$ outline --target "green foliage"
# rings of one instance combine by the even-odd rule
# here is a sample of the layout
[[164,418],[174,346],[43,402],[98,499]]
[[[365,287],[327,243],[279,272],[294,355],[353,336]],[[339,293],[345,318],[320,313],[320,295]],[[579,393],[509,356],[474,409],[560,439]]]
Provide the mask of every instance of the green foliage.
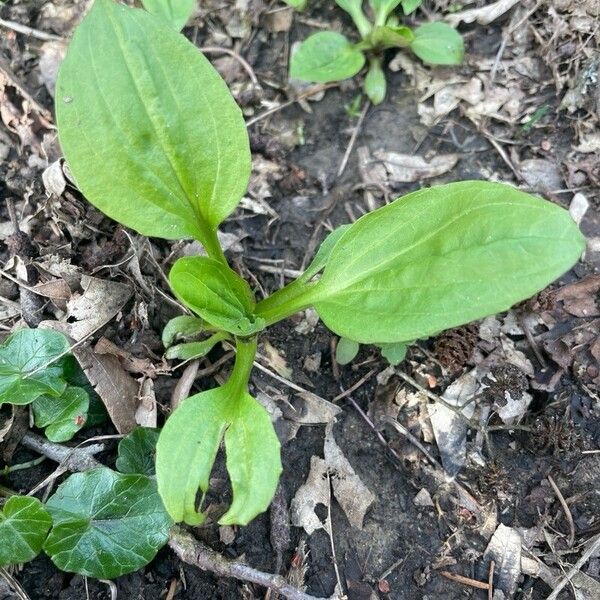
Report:
[[401,3],[402,8],[405,15],[409,15],[410,14],[420,7],[424,0],[402,0]]
[[414,30],[415,39],[412,41],[410,46],[413,52],[425,63],[435,65],[454,65],[459,64],[463,61],[464,55],[464,43],[462,38],[458,32],[448,24],[440,22],[433,22],[421,26]]
[[142,4],[147,11],[169,23],[176,31],[180,31],[185,26],[196,6],[196,0],[142,0]]
[[[218,340],[229,339],[236,348],[235,368],[225,384],[185,399],[166,422],[156,444],[156,479],[166,509],[174,520],[197,524],[205,519],[196,497],[208,491],[210,472],[223,440],[234,501],[220,523],[244,524],[266,509],[274,493],[281,468],[279,443],[266,410],[249,394],[248,384],[256,351],[257,335],[264,327],[313,306],[326,324],[355,350],[358,343],[375,343],[393,364],[403,360],[406,343],[502,310],[540,290],[575,263],[583,250],[583,239],[566,210],[505,185],[474,180],[417,191],[330,233],[303,275],[256,305],[250,285],[229,267],[215,233],[218,225],[234,209],[245,190],[249,173],[249,143],[242,116],[222,80],[191,44],[157,19],[137,9],[98,0],[75,34],[59,77],[56,99],[60,141],[78,184],[93,203],[110,216],[143,233],[174,240],[193,236],[205,245],[208,257],[180,258],[170,270],[172,292],[198,317],[179,317],[169,323],[163,337],[168,357],[188,358],[206,353]],[[110,578],[145,564],[165,541],[169,522],[148,476],[119,474],[104,469],[70,477],[48,504],[56,522],[45,547],[60,568]],[[325,32],[305,40],[291,62],[292,75],[326,81],[355,74],[365,63],[364,51],[376,60],[380,49],[369,46],[372,33],[382,46],[409,44],[429,62],[442,61],[444,51],[457,60],[457,35],[430,23],[412,32],[391,22],[364,25],[361,1],[336,0],[360,26],[363,41],[355,45],[337,33]],[[155,434],[134,432],[121,446],[117,467],[148,473]],[[380,71],[374,68],[368,83],[374,103],[383,97]],[[375,2],[383,13],[398,6],[399,2]],[[27,380],[21,371],[12,378]],[[314,42],[324,39],[326,50]]]
[[37,556],[40,552],[52,523],[51,517],[40,501],[33,497],[21,496],[12,496],[7,501],[0,513],[0,566],[28,562]]
[[308,0],[283,0],[286,4],[295,9],[299,11],[301,11],[305,10],[308,4]]
[[188,307],[214,327],[236,335],[248,336],[264,329],[264,321],[254,316],[255,301],[248,283],[226,265],[214,259],[206,257],[186,257],[178,260],[172,268],[169,277],[170,284],[177,297]]
[[149,476],[154,476],[155,472],[155,460],[156,446],[159,435],[159,430],[151,428],[141,427],[136,427],[133,431],[120,441],[118,449],[118,457],[116,463],[117,470],[125,474],[143,474]]
[[291,60],[290,73],[291,78],[324,83],[346,79],[354,76],[360,71],[365,62],[365,55],[359,50],[342,34],[331,31],[314,33],[303,42],[293,55]]
[[347,338],[342,337],[338,341],[335,354],[336,362],[342,365],[349,364],[358,354],[360,347],[359,343],[356,342]]
[[62,366],[56,362],[60,357],[69,351],[69,344],[64,335],[50,330],[36,329],[22,329],[11,335],[0,347],[0,404],[7,403],[18,405],[30,404],[38,397],[44,394],[58,396],[63,393],[67,385],[64,379]]
[[380,104],[385,99],[386,91],[386,80],[385,75],[381,66],[381,61],[375,58],[371,59],[369,69],[365,78],[364,85],[364,89],[367,96],[374,105]]
[[112,579],[141,568],[153,559],[157,552],[168,540],[168,533],[172,523],[162,504],[154,481],[143,475],[119,474],[107,468],[99,468],[70,476],[47,502],[46,506],[52,517],[53,526],[43,548],[59,569],[101,579]]
[[59,398],[48,395],[42,395],[33,402],[32,407],[36,427],[45,428],[45,434],[48,439],[54,442],[62,442],[70,440],[86,423],[90,400],[87,391],[83,388],[68,386]]
[[215,229],[235,208],[246,189],[250,170],[249,142],[242,114],[220,76],[191,43],[164,23],[142,10],[129,8],[109,0],[97,0],[74,34],[57,80],[56,112],[61,146],[78,187],[95,206],[111,217],[143,234],[172,239],[195,237],[212,251],[218,246]]

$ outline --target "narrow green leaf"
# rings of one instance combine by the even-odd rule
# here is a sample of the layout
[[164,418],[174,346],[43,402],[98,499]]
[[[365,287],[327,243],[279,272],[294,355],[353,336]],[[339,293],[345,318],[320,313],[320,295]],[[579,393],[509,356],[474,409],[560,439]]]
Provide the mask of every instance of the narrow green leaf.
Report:
[[220,76],[192,44],[159,19],[140,9],[133,9],[109,0],[96,0],[92,9],[75,32],[57,80],[56,111],[60,143],[77,185],[90,202],[111,217],[143,234],[172,239],[194,236],[204,243],[214,237],[214,228],[233,211],[246,189],[250,171],[249,141],[242,114]]
[[52,524],[52,519],[40,501],[33,497],[19,496],[11,496],[0,513],[0,566],[29,562],[39,554]]
[[363,39],[367,37],[371,28],[371,24],[362,10],[363,0],[336,0],[337,5],[347,12],[351,17],[360,34]]
[[351,225],[349,224],[345,224],[335,229],[324,239],[319,248],[311,263],[302,275],[302,280],[310,280],[324,268],[335,245],[340,238]]
[[214,334],[205,340],[194,342],[183,343],[170,347],[165,354],[165,357],[170,360],[175,359],[184,360],[188,360],[201,357],[207,355],[217,343],[230,337],[226,332],[219,332]]
[[385,99],[386,91],[386,79],[381,64],[380,60],[372,59],[364,83],[364,91],[374,105],[378,105]]
[[324,323],[337,334],[364,343],[377,343],[415,340],[504,310],[542,289],[570,268],[579,258],[585,246],[584,239],[567,211],[555,205],[506,185],[481,181],[466,181],[422,190],[410,194],[361,218],[349,228],[335,245],[320,280],[313,286],[313,303]]
[[57,332],[41,329],[22,329],[11,335],[0,347],[0,404],[5,403],[20,405],[29,404],[43,394],[60,395],[66,387],[66,383],[63,378],[63,368],[56,360],[63,354],[69,351],[69,343],[65,336]]
[[188,307],[213,326],[237,335],[248,336],[264,329],[264,320],[255,317],[253,313],[255,304],[252,292],[248,284],[232,270],[216,260],[206,257],[184,257],[176,261],[169,274],[170,284],[177,297]]
[[407,352],[408,344],[403,342],[399,342],[395,343],[377,344],[380,348],[382,356],[390,363],[388,364],[395,366],[399,364],[405,359]]
[[351,42],[342,34],[331,31],[315,33],[305,40],[291,57],[290,72],[290,78],[314,82],[328,82],[339,81],[353,77],[360,71],[365,62],[364,54],[355,48]]
[[124,475],[105,468],[100,468],[71,475],[48,501],[46,506],[53,519],[54,525],[44,545],[44,549],[59,569],[101,579],[112,579],[142,568],[152,560],[160,548],[166,544],[172,523],[162,504],[154,481],[143,475]]
[[415,38],[410,45],[411,49],[423,62],[433,65],[454,65],[462,63],[464,56],[464,42],[460,34],[448,24],[441,22],[426,23],[414,30],[414,34]]
[[206,325],[204,321],[195,316],[181,315],[169,320],[162,332],[162,342],[164,347],[168,348],[173,345],[178,338],[186,338],[200,333],[205,329]]
[[154,476],[155,472],[155,462],[156,446],[160,431],[157,429],[142,427],[136,427],[133,431],[120,441],[118,448],[118,457],[116,461],[116,469],[122,473],[129,474],[141,474],[149,476]]
[[156,468],[158,488],[166,508],[175,522],[183,521],[192,525],[202,523],[205,516],[197,511],[196,498],[199,488],[204,494],[208,489],[210,473],[221,441],[224,435],[227,455],[227,467],[231,478],[234,496],[232,506],[221,522],[244,524],[266,509],[274,494],[281,469],[279,443],[267,413],[257,401],[245,392],[236,391],[234,386],[227,385],[200,393],[185,400],[167,421],[158,440]]
[[171,25],[176,31],[180,31],[186,24],[194,10],[196,6],[196,0],[142,0],[142,4],[146,10],[152,14],[157,16]]
[[380,23],[384,22],[390,14],[394,11],[396,7],[402,3],[402,0],[369,0],[369,4],[374,12],[377,22]]
[[341,337],[337,343],[335,355],[336,362],[341,365],[349,364],[358,354],[360,347],[359,343],[347,338]]
[[45,395],[40,396],[33,402],[32,407],[36,427],[45,428],[45,435],[51,442],[64,442],[69,440],[86,424],[89,405],[89,395],[85,389],[77,387],[68,386],[60,397]]

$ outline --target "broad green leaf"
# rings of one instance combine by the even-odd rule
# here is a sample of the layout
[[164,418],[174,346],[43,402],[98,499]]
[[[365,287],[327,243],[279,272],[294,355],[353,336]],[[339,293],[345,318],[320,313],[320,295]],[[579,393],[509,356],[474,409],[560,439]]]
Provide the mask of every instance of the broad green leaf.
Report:
[[364,343],[383,343],[415,340],[504,310],[536,293],[565,272],[578,260],[585,246],[584,239],[568,212],[556,205],[503,184],[480,181],[466,181],[422,190],[410,194],[361,218],[349,228],[335,245],[320,280],[314,285],[312,302],[325,324],[338,335]]
[[352,77],[360,71],[365,62],[364,54],[353,45],[346,37],[339,33],[331,31],[315,33],[305,40],[291,57],[290,72],[291,78],[314,82],[330,82],[344,80]]
[[409,27],[403,26],[391,27],[386,25],[375,27],[370,35],[369,40],[373,46],[381,48],[408,47],[415,38],[413,31]]
[[60,143],[77,185],[89,201],[109,216],[145,235],[174,239],[194,236],[204,243],[214,237],[214,228],[233,211],[246,189],[250,171],[249,141],[242,114],[222,79],[196,47],[158,18],[141,9],[133,9],[109,0],[97,0],[75,33],[57,79],[56,110]]
[[408,347],[407,343],[401,342],[393,343],[377,344],[380,348],[382,356],[393,366],[400,364],[406,357]]
[[65,390],[61,396],[41,395],[33,402],[32,407],[36,427],[45,428],[45,435],[50,441],[57,442],[69,441],[86,423],[89,404],[89,396],[86,390],[82,388],[69,386]]
[[46,506],[52,517],[54,525],[44,545],[44,549],[58,569],[100,579],[112,579],[142,568],[152,560],[160,548],[166,544],[172,523],[162,504],[154,481],[143,475],[127,475],[118,473],[106,468],[99,468],[71,475],[48,501]]
[[162,332],[162,342],[164,347],[168,348],[174,344],[176,340],[180,337],[186,338],[197,334],[201,332],[205,329],[206,325],[204,321],[194,316],[182,315],[169,320]]
[[301,277],[304,280],[310,280],[324,268],[335,245],[345,232],[351,225],[349,224],[345,224],[335,229],[324,239],[319,248],[311,263],[304,272]]
[[422,5],[423,0],[402,0],[401,3],[403,11],[405,15],[409,15]]
[[142,0],[142,4],[147,11],[169,23],[176,31],[180,31],[185,26],[196,6],[196,0]]
[[411,49],[423,62],[433,65],[454,65],[459,64],[463,61],[464,55],[464,42],[460,34],[448,24],[441,22],[426,23],[413,31],[415,38],[411,43]]
[[353,361],[359,352],[360,346],[358,342],[343,337],[339,339],[336,347],[335,358],[337,363],[341,365],[345,365]]
[[378,105],[385,99],[386,91],[386,79],[380,61],[376,60],[372,60],[364,82],[364,91],[374,105]]
[[140,474],[151,476],[155,475],[155,462],[156,446],[160,431],[152,428],[140,427],[136,427],[133,431],[120,441],[118,448],[118,457],[116,461],[116,469],[122,473],[129,474]]
[[63,378],[63,367],[56,361],[60,356],[69,350],[69,343],[65,336],[57,332],[43,329],[22,329],[11,335],[0,347],[0,404],[5,403],[20,405],[29,404],[42,394],[60,395],[67,385]]
[[183,343],[170,347],[165,354],[165,357],[170,360],[175,359],[184,360],[188,360],[204,356],[209,353],[216,344],[221,341],[231,337],[225,332],[218,332],[205,340],[194,342]]
[[199,488],[203,494],[208,490],[210,473],[221,441],[224,437],[228,468],[233,490],[233,502],[229,510],[219,521],[223,524],[245,524],[267,508],[274,494],[281,470],[280,445],[268,415],[264,408],[246,392],[237,392],[235,386],[226,385],[201,393],[187,399],[178,407],[165,424],[158,441],[156,467],[158,487],[166,508],[175,522],[183,521],[192,525],[202,523],[205,516],[197,511],[196,498]]
[[12,496],[7,501],[0,513],[0,566],[29,562],[39,554],[52,524],[52,519],[40,501],[33,497],[19,496]]
[[176,296],[188,307],[213,326],[237,335],[248,336],[264,328],[264,322],[253,314],[255,304],[252,292],[248,284],[232,270],[216,260],[206,257],[184,257],[176,261],[169,274],[170,284]]

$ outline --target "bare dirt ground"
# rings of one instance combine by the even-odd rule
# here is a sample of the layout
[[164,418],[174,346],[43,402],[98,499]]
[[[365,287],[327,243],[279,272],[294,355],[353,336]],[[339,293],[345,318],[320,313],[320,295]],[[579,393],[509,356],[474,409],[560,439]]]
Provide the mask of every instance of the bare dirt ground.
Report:
[[[389,53],[388,98],[378,107],[351,106],[360,91],[360,77],[319,93],[286,77],[292,45],[321,27],[352,33],[351,23],[332,1],[313,0],[305,14],[294,13],[279,2],[203,0],[184,34],[206,53],[228,82],[248,120],[255,165],[248,196],[224,228],[230,261],[259,290],[273,291],[294,272],[303,268],[329,230],[420,186],[465,179],[488,179],[512,183],[570,209],[589,241],[583,261],[550,288],[511,311],[415,344],[399,367],[390,368],[375,349],[364,346],[352,364],[342,367],[333,360],[336,339],[310,313],[276,326],[261,338],[260,361],[266,371],[254,370],[252,389],[271,409],[282,440],[284,469],[278,507],[241,529],[205,525],[194,533],[217,551],[270,573],[280,568],[314,596],[330,597],[340,585],[349,600],[491,598],[471,580],[487,583],[493,561],[494,598],[545,598],[600,534],[600,234],[599,219],[600,7],[595,0],[548,0],[508,2],[494,19],[488,2],[457,4],[427,0],[416,20],[446,14],[465,36],[466,62],[458,68],[426,68],[406,54]],[[39,281],[63,279],[74,292],[73,272],[128,285],[132,292],[112,313],[93,315],[99,328],[86,341],[92,348],[103,337],[122,350],[121,361],[141,385],[150,378],[161,421],[181,372],[161,361],[160,330],[175,313],[163,275],[178,256],[197,251],[193,246],[146,239],[120,228],[92,208],[63,176],[53,117],[53,85],[66,41],[89,3],[85,1],[8,0],[0,6],[0,19],[25,26],[0,25],[0,198],[0,240],[13,233],[6,200],[15,204],[19,225],[31,241],[30,262]],[[146,569],[115,581],[119,599],[264,599],[266,590],[207,573],[181,563],[167,548]],[[108,585],[59,572],[43,556],[13,573],[31,599],[110,599]],[[0,326],[6,334],[24,318],[28,323],[61,318],[60,297],[34,304],[9,278],[0,282]],[[2,460],[11,465],[36,457],[18,443],[28,425],[26,412],[11,419],[4,409],[0,416]],[[595,551],[558,598],[600,599],[600,556]],[[0,479],[3,486],[26,493],[53,471],[47,462]],[[474,398],[467,422],[437,404],[434,397]],[[212,502],[216,508],[227,500],[226,474],[222,463],[214,472]],[[195,390],[209,388],[230,367],[227,361],[194,383]],[[3,270],[15,274],[14,247],[2,243]],[[116,432],[109,423],[81,432],[75,441]],[[116,446],[114,439],[99,459],[111,466]],[[207,371],[224,353],[219,349],[199,366]],[[218,48],[232,50],[247,61],[251,74],[236,59]],[[327,446],[339,449],[337,461],[327,457]],[[337,175],[356,130],[346,167]],[[315,458],[328,459],[322,472]],[[418,169],[409,159],[423,157]]]

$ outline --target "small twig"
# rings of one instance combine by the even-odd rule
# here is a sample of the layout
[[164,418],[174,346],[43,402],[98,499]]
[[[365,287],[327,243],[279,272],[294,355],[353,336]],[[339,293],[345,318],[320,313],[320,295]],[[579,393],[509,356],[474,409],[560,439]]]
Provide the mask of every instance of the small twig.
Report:
[[495,569],[495,561],[491,560],[490,562],[488,580],[488,600],[493,600],[493,580]]
[[420,441],[407,429],[395,419],[389,416],[384,419],[390,424],[411,443],[421,451],[433,466],[443,472],[443,468],[438,461],[434,458]]
[[232,57],[241,65],[248,75],[253,85],[260,87],[260,84],[251,66],[241,55],[230,49],[222,47],[212,46],[208,46],[206,47],[200,47],[199,50],[203,53],[207,54],[222,53]]
[[49,441],[34,433],[28,432],[21,440],[23,445],[28,448],[35,451],[60,464],[70,471],[84,471],[102,466],[100,462],[95,459],[93,455],[104,450],[104,444],[96,444],[83,448],[77,447],[71,448]]
[[487,582],[483,582],[466,577],[446,571],[440,571],[440,574],[448,579],[464,585],[479,589],[485,590],[489,590],[489,585]]
[[319,85],[279,105],[267,110],[253,118],[246,121],[246,126],[249,127],[259,121],[295,103],[300,100],[310,97],[328,89],[340,86],[336,83],[330,83],[332,84]]
[[172,393],[170,403],[172,410],[175,410],[181,403],[184,399],[188,397],[198,373],[200,361],[197,359],[187,364],[187,365],[175,387]]
[[240,562],[228,560],[202,543],[180,527],[175,527],[171,530],[169,545],[181,560],[189,564],[223,577],[231,577],[243,581],[251,582],[264,587],[271,589],[275,592],[284,596],[289,600],[317,600],[317,598],[307,594],[290,585],[282,576],[270,574],[259,571]]
[[109,587],[111,600],[117,600],[118,596],[118,590],[116,584],[112,581],[103,579],[99,579],[100,582],[103,583]]
[[337,582],[340,592],[343,592],[344,588],[341,579],[337,561],[335,545],[333,535],[331,512],[331,483],[329,470],[327,470],[328,492],[327,515],[327,520],[328,524],[327,531],[330,542],[332,556],[331,557],[333,564]]
[[375,368],[369,371],[366,375],[361,378],[354,384],[349,388],[343,391],[331,400],[332,403],[335,403],[351,394],[363,385],[376,373],[377,369]]
[[369,100],[367,100],[362,110],[356,125],[353,130],[350,140],[338,169],[337,173],[337,177],[341,177],[346,167],[360,131],[369,108],[370,108],[371,104]]
[[46,456],[41,456],[36,459],[22,463],[17,464],[5,467],[2,471],[4,475],[14,472],[28,469],[32,467],[36,466],[40,464],[46,460]]
[[0,576],[4,578],[8,584],[13,590],[18,597],[22,600],[31,600],[26,592],[19,583],[7,570],[0,566]]
[[583,553],[575,565],[569,570],[564,579],[563,578],[559,584],[557,584],[553,591],[546,600],[556,600],[559,594],[562,590],[580,570],[588,560],[600,550],[600,534],[595,539]]
[[39,39],[43,41],[60,41],[64,39],[56,35],[47,33],[13,21],[0,19],[0,26],[10,29],[18,33]]
[[549,474],[547,478],[550,484],[560,503],[565,515],[569,528],[568,546],[570,549],[573,545],[575,537],[575,527],[573,518],[571,512],[565,499],[557,485],[553,479]]

